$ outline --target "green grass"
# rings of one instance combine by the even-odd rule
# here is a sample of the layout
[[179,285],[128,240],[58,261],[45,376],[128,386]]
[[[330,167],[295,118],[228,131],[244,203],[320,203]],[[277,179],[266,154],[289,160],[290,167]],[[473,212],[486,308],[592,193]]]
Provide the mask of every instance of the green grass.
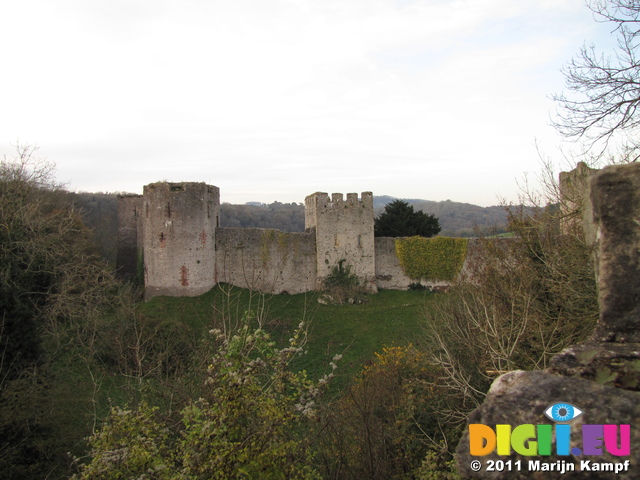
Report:
[[382,350],[383,346],[408,344],[415,341],[420,332],[424,309],[437,294],[428,292],[383,290],[376,295],[368,296],[369,302],[361,305],[319,305],[316,293],[293,295],[265,295],[234,287],[220,286],[199,297],[157,297],[142,306],[140,310],[143,315],[163,321],[177,322],[187,328],[201,330],[204,336],[211,328],[221,328],[222,322],[235,323],[249,310],[262,313],[265,327],[280,345],[285,345],[291,333],[302,320],[308,327],[307,354],[299,358],[293,368],[306,370],[312,380],[332,371],[329,363],[336,354],[342,355],[336,375],[336,387],[341,388],[355,375],[361,371],[363,366],[374,358],[374,353]]
[[492,235],[485,237],[486,238],[510,238],[515,236],[515,233],[513,232],[506,232],[504,233],[503,233]]
[[[427,292],[382,290],[379,294],[368,296],[369,302],[361,305],[326,305],[318,303],[318,293],[294,295],[262,295],[248,290],[222,285],[199,297],[159,297],[137,306],[137,311],[147,322],[139,321],[149,332],[158,327],[170,337],[168,341],[185,348],[198,356],[199,339],[208,337],[210,329],[239,322],[247,310],[260,313],[264,327],[281,347],[286,345],[291,334],[302,320],[308,328],[307,354],[297,358],[292,367],[297,370],[306,370],[310,379],[317,380],[332,370],[329,364],[337,353],[343,355],[330,386],[330,397],[339,395],[349,383],[384,346],[401,345],[419,341],[424,309],[439,295]],[[167,412],[179,409],[184,402],[198,397],[203,384],[205,360],[201,372],[188,364],[179,376],[163,378],[152,376],[140,379],[123,375],[109,355],[109,342],[129,342],[131,337],[119,337],[117,322],[104,321],[105,329],[98,333],[103,342],[98,342],[99,352],[90,362],[83,347],[71,345],[59,355],[53,355],[50,373],[51,385],[35,391],[46,395],[46,405],[55,415],[55,430],[60,436],[61,468],[66,468],[66,452],[81,456],[86,454],[85,438],[106,419],[112,406],[135,406],[142,397]],[[161,348],[163,340],[156,336],[155,340]],[[31,400],[42,403],[37,397]]]

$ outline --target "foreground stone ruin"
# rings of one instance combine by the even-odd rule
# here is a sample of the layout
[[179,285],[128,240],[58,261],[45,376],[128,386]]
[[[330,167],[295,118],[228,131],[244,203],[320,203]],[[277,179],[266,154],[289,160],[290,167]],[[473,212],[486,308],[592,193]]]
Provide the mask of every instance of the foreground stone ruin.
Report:
[[[458,445],[456,457],[458,468],[464,478],[546,479],[599,478],[640,478],[640,188],[640,163],[607,167],[590,175],[584,211],[584,229],[588,240],[594,245],[599,294],[600,317],[597,328],[589,342],[569,347],[554,357],[548,370],[532,372],[519,371],[509,372],[495,380],[483,404],[470,415],[467,423],[488,425],[495,430],[495,425],[510,425],[512,429],[520,425],[555,425],[543,414],[550,406],[561,402],[575,405],[584,413],[567,424],[571,426],[570,455],[557,455],[557,436],[553,436],[551,455],[520,455],[511,450],[511,455],[497,455],[496,451],[484,456],[470,456],[468,429]],[[582,451],[586,449],[582,425],[630,425],[630,455],[618,456],[609,453],[596,435],[596,444],[601,445],[602,455],[587,455]],[[617,468],[620,472],[600,471],[596,468]]]

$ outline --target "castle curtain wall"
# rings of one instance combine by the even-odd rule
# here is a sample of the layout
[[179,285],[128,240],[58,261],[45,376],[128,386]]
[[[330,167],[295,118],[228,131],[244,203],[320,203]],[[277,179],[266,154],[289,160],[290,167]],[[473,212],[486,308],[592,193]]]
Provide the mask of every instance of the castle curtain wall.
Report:
[[267,293],[279,294],[284,293],[295,294],[314,290],[316,281],[316,254],[315,235],[311,233],[287,233],[271,229],[247,228],[223,228],[217,228],[216,257],[216,281]]
[[[395,242],[396,238],[384,237],[375,237],[375,259],[376,279],[378,288],[384,289],[401,290],[406,290],[411,283],[419,283],[423,286],[436,289],[450,286],[453,282],[429,278],[412,279],[406,275],[402,268],[396,252]],[[474,261],[480,253],[474,240],[470,240],[466,258],[462,268],[461,273],[467,276],[470,274],[469,266],[469,262]]]
[[[341,261],[358,277],[360,284],[373,294],[378,288],[407,290],[409,284],[419,282],[426,287],[446,287],[450,282],[433,279],[412,279],[405,274],[397,258],[394,238],[374,238],[373,194],[363,192],[360,199],[356,193],[348,193],[345,200],[342,194],[313,193],[305,199],[305,233],[287,233],[272,229],[219,227],[219,188],[201,183],[159,183],[146,185],[143,196],[120,197],[118,262],[121,272],[131,277],[144,260],[145,300],[158,295],[193,296],[205,293],[218,283],[225,283],[266,293],[301,293],[322,289],[324,280]],[[478,255],[478,248],[470,248],[463,272],[468,274],[467,263]]]

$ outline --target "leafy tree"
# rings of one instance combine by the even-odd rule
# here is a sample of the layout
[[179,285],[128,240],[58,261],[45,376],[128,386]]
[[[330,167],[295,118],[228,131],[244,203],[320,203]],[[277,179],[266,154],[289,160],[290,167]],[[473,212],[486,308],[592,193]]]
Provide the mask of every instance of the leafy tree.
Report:
[[640,60],[637,55],[638,51],[640,31],[640,3],[636,0],[590,0],[586,4],[595,14],[599,21],[612,23],[615,27],[613,31],[617,36],[617,48],[615,55],[611,56],[598,52],[594,46],[583,46],[579,53],[565,69],[566,85],[571,94],[556,95],[554,99],[559,102],[561,109],[560,115],[555,124],[558,130],[568,138],[585,141],[587,149],[597,157],[605,153],[614,140],[623,147],[622,153],[625,160],[634,161],[638,159],[640,144],[637,139],[638,128],[640,121],[638,110],[640,106]]
[[440,232],[441,228],[438,219],[433,215],[427,214],[421,211],[417,211],[405,201],[401,200],[395,200],[385,206],[385,210],[375,219],[375,224],[374,228],[375,236],[395,237],[408,236],[416,236],[431,237]]
[[11,378],[19,373],[22,368],[33,366],[42,358],[42,334],[53,329],[55,324],[67,321],[72,317],[87,319],[88,311],[109,303],[104,294],[115,281],[97,255],[90,230],[85,226],[66,193],[53,181],[53,165],[35,156],[36,148],[18,146],[17,158],[5,158],[0,163],[0,294],[0,351],[2,355],[0,365],[1,378]]
[[[0,160],[0,440],[0,469],[3,478],[52,478],[68,461],[66,455],[71,443],[88,433],[83,431],[75,439],[63,433],[67,427],[57,411],[53,392],[69,392],[57,384],[52,361],[58,352],[66,352],[87,338],[89,328],[103,309],[111,306],[111,292],[117,281],[96,253],[91,233],[71,203],[68,194],[53,181],[53,165],[35,156],[36,148],[28,146],[17,146],[17,157]],[[63,335],[63,331],[75,333]]]

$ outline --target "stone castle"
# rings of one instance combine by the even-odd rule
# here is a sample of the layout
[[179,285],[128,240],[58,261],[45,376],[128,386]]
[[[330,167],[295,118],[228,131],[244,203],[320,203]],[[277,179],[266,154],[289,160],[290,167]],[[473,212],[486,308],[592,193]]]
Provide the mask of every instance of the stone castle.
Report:
[[[396,255],[394,238],[374,238],[373,196],[371,192],[346,194],[346,200],[342,194],[315,193],[305,198],[305,232],[289,233],[271,229],[249,228],[227,228],[220,225],[220,188],[202,183],[174,183],[162,182],[145,185],[143,195],[120,196],[118,208],[118,270],[128,278],[143,274],[146,300],[158,295],[181,296],[195,296],[206,292],[220,282],[267,293],[301,293],[320,289],[324,281],[339,263],[349,266],[367,292],[376,293],[378,288],[405,289],[413,281],[403,271]],[[447,283],[430,279],[421,279],[422,285],[436,287]]]

